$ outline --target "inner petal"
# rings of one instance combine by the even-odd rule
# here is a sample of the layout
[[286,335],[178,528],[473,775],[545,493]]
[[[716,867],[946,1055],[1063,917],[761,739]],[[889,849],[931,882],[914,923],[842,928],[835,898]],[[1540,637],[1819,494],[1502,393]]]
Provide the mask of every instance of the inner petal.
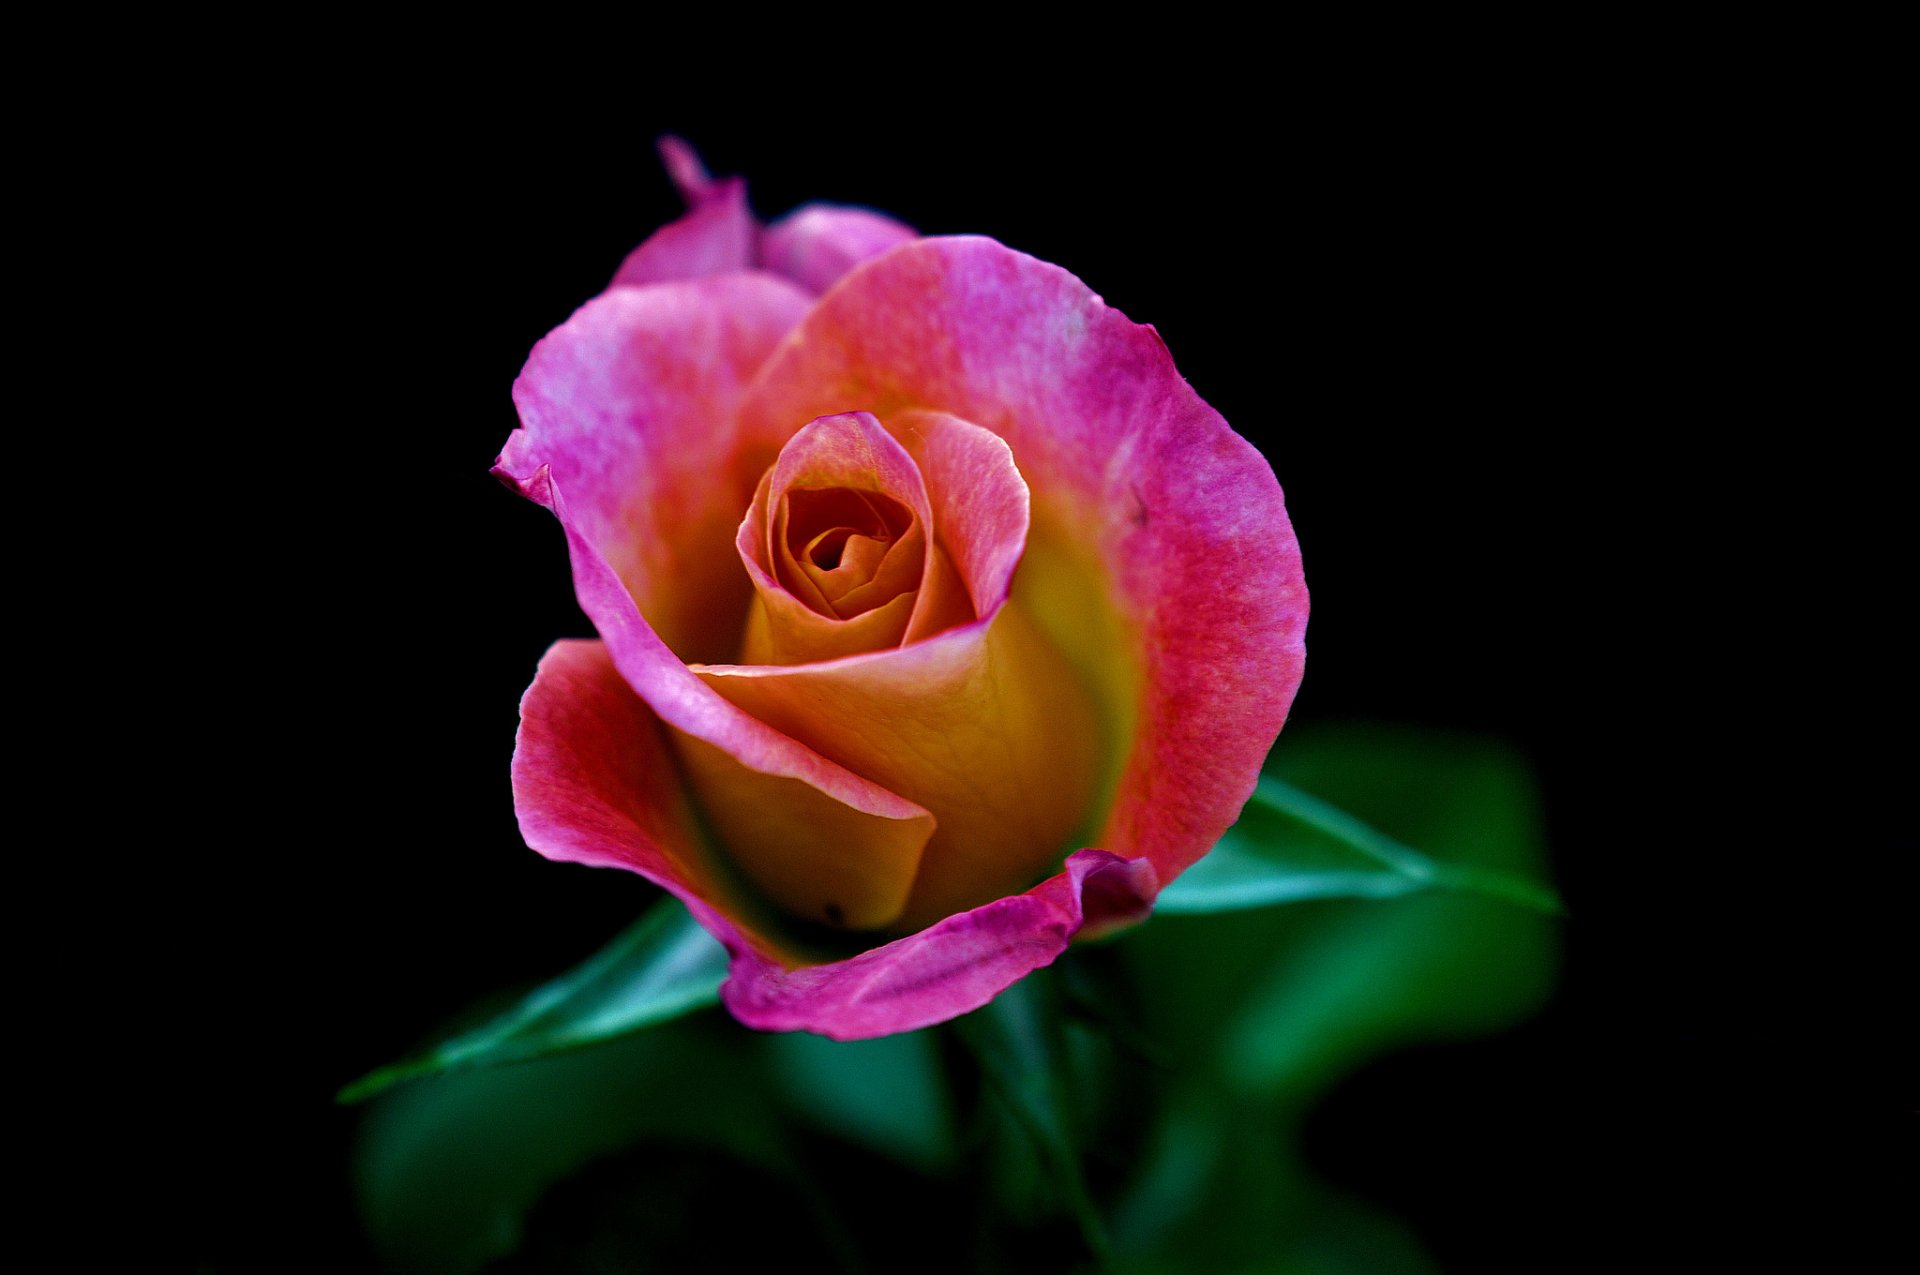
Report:
[[[1025,888],[1056,870],[1067,852],[1089,844],[1104,819],[1116,767],[1104,704],[1053,638],[1036,625],[1012,586],[1031,526],[1031,496],[1006,442],[964,419],[928,411],[890,412],[886,425],[913,458],[925,485],[938,545],[918,591],[931,631],[923,641],[910,624],[901,648],[872,657],[784,667],[695,665],[694,674],[751,717],[930,812],[936,821],[902,910],[884,929],[902,935]],[[934,601],[943,593],[973,622],[942,628]]]
[[838,620],[853,618],[919,586],[925,560],[923,523],[901,502],[883,493],[838,488],[790,490],[776,516],[775,571],[782,584],[818,613]]
[[950,594],[944,584],[929,596],[923,586],[929,578],[942,583],[952,574],[936,544],[927,489],[914,458],[872,415],[857,412],[817,418],[795,433],[763,478],[735,542],[756,591],[741,646],[740,663],[754,665],[812,663],[901,646],[927,622],[928,600]]
[[847,540],[853,538],[884,547],[886,541],[860,536],[850,527],[837,527],[816,536],[806,549],[806,562],[817,579],[832,574],[840,568],[842,556]]
[[837,528],[819,535],[808,547],[808,564],[805,568],[830,604],[872,578],[890,546],[891,541],[853,533],[850,529]]

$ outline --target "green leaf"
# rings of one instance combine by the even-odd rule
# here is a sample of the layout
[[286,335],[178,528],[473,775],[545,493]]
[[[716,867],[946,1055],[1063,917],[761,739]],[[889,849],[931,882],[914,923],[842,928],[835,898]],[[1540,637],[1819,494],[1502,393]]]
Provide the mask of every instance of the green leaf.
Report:
[[457,1035],[412,1059],[382,1067],[340,1090],[337,1101],[357,1103],[407,1079],[458,1069],[519,1062],[613,1039],[715,1003],[727,964],[727,950],[703,930],[677,900],[667,898],[608,945],[572,971],[530,993],[512,1009],[477,1028]]
[[[1398,1042],[1472,1035],[1506,1025],[1543,998],[1552,979],[1559,929],[1545,908],[1513,907],[1514,896],[1502,889],[1442,888],[1421,891],[1391,905],[1323,904],[1295,925],[1280,959],[1269,963],[1234,1016],[1221,1060],[1234,1086],[1304,1099],[1366,1056]],[[1358,812],[1393,846],[1429,849],[1440,884],[1493,881],[1518,885],[1541,878],[1546,860],[1535,789],[1523,760],[1492,741],[1377,728],[1318,732],[1273,759],[1287,782]]]
[[956,1141],[945,1081],[932,1032],[919,1031],[844,1043],[800,1031],[759,1037],[777,1086],[797,1117],[926,1173],[945,1170],[956,1156]]
[[1158,917],[1115,942],[1138,989],[1140,1020],[1167,1056],[1170,1092],[1158,1098],[1154,1135],[1134,1158],[1134,1174],[1112,1211],[1114,1252],[1133,1270],[1428,1271],[1412,1235],[1388,1235],[1384,1218],[1316,1182],[1297,1145],[1299,1125],[1322,1094],[1365,1060],[1408,1043],[1458,1039],[1503,1028],[1539,1005],[1552,985],[1562,927],[1541,908],[1512,906],[1505,883],[1542,880],[1547,863],[1536,792],[1523,759],[1494,741],[1371,725],[1290,729],[1269,763],[1281,783],[1267,783],[1234,831],[1260,859],[1289,865],[1310,881],[1340,871],[1397,882],[1377,895],[1332,890],[1297,905]]
[[[518,1250],[539,1224],[541,1208],[597,1166],[652,1169],[642,1198],[661,1231],[648,1239],[665,1269],[689,1269],[702,1260],[729,1267],[737,1249],[753,1255],[758,1235],[714,1231],[718,1182],[763,1195],[774,1225],[795,1226],[791,1201],[801,1198],[803,1168],[792,1161],[769,1084],[734,1023],[691,1016],[590,1049],[548,1055],[514,1066],[451,1071],[432,1084],[399,1087],[367,1106],[356,1149],[353,1179],[365,1228],[385,1270],[398,1275],[467,1275]],[[802,1228],[796,1243],[819,1243]],[[558,1261],[531,1269],[562,1269]]]
[[[1505,1024],[1539,1000],[1551,979],[1558,928],[1545,913],[1485,892],[1427,887],[1387,902],[1338,896],[1281,908],[1249,908],[1210,915],[1163,915],[1122,941],[1148,991],[1148,1021],[1178,1063],[1221,1067],[1237,1080],[1303,1101],[1348,1066],[1390,1041],[1470,1034]],[[1283,788],[1266,782],[1263,793],[1316,791],[1356,814],[1390,858],[1417,844],[1433,852],[1419,857],[1437,879],[1539,880],[1546,863],[1535,792],[1523,761],[1492,741],[1372,726],[1290,731],[1270,762]],[[1241,822],[1263,831],[1286,827],[1285,852],[1302,869],[1364,871],[1369,862],[1398,879],[1409,873],[1353,846],[1368,839],[1344,827],[1339,838],[1257,799]],[[1263,837],[1262,854],[1280,853]]]
[[1438,888],[1477,893],[1546,913],[1559,914],[1562,907],[1553,892],[1522,877],[1472,864],[1437,862],[1316,797],[1273,776],[1262,776],[1243,814],[1213,850],[1161,893],[1155,911],[1167,915],[1203,914],[1328,898],[1390,898]]

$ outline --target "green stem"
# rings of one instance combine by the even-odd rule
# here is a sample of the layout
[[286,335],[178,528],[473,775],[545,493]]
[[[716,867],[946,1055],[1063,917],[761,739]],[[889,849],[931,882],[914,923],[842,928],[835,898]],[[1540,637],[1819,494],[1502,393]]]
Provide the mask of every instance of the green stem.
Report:
[[1064,1191],[1068,1207],[1092,1256],[1104,1267],[1111,1256],[1105,1226],[1085,1183],[1080,1158],[1064,1125],[1066,1117],[1063,1069],[1066,1061],[1059,1019],[1051,1004],[1042,1004],[1044,970],[1005,991],[987,1006],[956,1021],[957,1032],[975,1054],[985,1079],[1034,1143]]

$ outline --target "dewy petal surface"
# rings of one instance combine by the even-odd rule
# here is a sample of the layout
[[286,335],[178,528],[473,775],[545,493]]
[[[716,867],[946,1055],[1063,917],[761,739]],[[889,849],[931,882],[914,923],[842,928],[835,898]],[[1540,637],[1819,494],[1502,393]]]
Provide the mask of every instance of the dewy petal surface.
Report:
[[743,437],[759,438],[786,420],[859,409],[885,420],[907,409],[937,409],[964,418],[1006,439],[1033,493],[1033,527],[1013,600],[1102,695],[1105,733],[1118,737],[1109,814],[1088,844],[1152,862],[1162,883],[1206,852],[1240,812],[1302,674],[1307,598],[1295,539],[1271,468],[1182,380],[1157,333],[1125,318],[1065,271],[980,237],[916,240],[859,265],[820,299],[755,382],[740,411]]

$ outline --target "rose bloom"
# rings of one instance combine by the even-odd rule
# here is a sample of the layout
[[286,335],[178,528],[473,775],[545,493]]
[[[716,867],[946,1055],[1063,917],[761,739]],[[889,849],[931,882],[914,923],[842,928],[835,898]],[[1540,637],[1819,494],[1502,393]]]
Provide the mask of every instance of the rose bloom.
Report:
[[634,870],[677,895],[732,956],[723,1002],[746,1025],[853,1039],[912,1029],[968,1012],[1084,937],[1143,919],[1159,889],[1209,849],[1242,808],[1301,679],[1307,603],[1297,544],[1270,466],[1182,380],[1154,329],[1130,322],[1067,272],[980,237],[927,238],[869,211],[815,204],[762,228],[739,180],[712,181],[689,149],[669,139],[661,151],[691,210],[634,250],[607,289],[536,346],[513,389],[520,418],[495,471],[565,527],[577,597],[601,638],[553,646],[525,696],[513,768],[515,807],[527,843],[549,858]]

